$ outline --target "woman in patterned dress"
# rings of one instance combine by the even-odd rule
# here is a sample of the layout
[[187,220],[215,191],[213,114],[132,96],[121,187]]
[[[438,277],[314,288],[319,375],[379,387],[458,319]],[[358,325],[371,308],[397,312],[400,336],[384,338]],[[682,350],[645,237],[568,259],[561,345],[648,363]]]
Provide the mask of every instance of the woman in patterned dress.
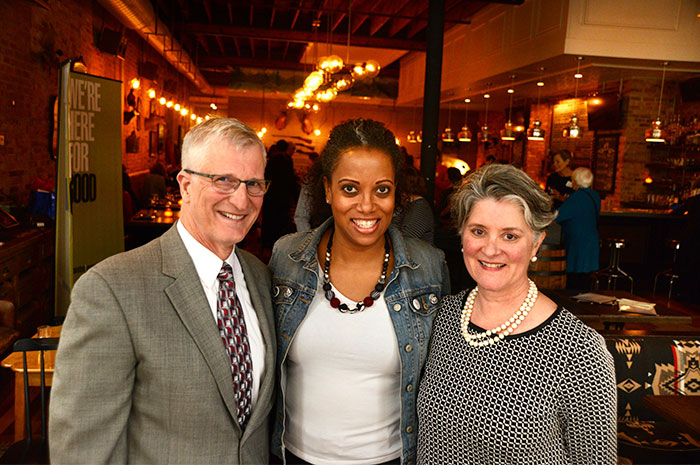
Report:
[[538,291],[527,275],[528,263],[534,261],[547,227],[554,219],[550,198],[523,172],[509,165],[488,165],[473,173],[456,194],[453,210],[462,239],[463,257],[467,269],[477,284],[475,288],[444,298],[434,322],[428,358],[419,390],[418,405],[418,464],[616,464],[616,389],[613,363],[601,336]]

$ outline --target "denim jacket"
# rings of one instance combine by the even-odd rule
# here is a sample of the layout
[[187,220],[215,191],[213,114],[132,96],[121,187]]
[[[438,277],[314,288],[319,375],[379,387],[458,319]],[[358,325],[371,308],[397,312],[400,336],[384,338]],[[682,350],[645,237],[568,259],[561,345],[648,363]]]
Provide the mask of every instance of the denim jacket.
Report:
[[[400,395],[401,411],[400,426],[402,446],[402,464],[415,464],[417,427],[416,401],[420,375],[427,356],[429,339],[433,320],[441,296],[449,294],[449,276],[443,252],[420,240],[403,236],[393,225],[388,230],[394,254],[394,267],[388,278],[384,296],[396,334],[401,365],[401,384]],[[272,451],[282,458],[284,447],[285,412],[285,367],[290,346],[316,292],[320,277],[317,256],[317,248],[323,234],[332,223],[332,217],[315,230],[285,236],[275,244],[269,266],[273,273],[272,294],[278,333],[278,374],[281,385],[277,397],[275,422],[272,440]]]

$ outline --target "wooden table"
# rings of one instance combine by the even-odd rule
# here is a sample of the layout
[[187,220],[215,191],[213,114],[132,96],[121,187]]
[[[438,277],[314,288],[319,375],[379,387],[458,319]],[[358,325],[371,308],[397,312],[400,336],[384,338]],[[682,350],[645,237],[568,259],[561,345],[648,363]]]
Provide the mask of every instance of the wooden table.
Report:
[[181,210],[173,208],[169,209],[155,208],[139,210],[127,223],[125,229],[128,239],[126,245],[128,249],[134,248],[144,244],[160,236],[168,230],[179,218]]
[[[685,330],[692,324],[693,320],[692,316],[685,315],[672,310],[660,304],[656,304],[655,309],[658,315],[652,315],[619,311],[617,304],[601,304],[578,301],[572,297],[581,292],[566,290],[542,290],[542,292],[555,302],[570,311],[585,323],[589,324],[602,323],[606,331],[614,328],[622,331],[625,323],[639,323],[660,324],[677,326],[679,330]],[[613,291],[599,291],[595,293],[640,301],[648,302],[647,300],[625,291],[615,290]]]
[[[24,393],[24,383],[23,379],[24,367],[22,353],[16,353],[12,353],[0,363],[2,367],[9,368],[15,373],[15,377],[14,434],[15,442],[25,439],[25,424]],[[28,352],[27,357],[28,375],[29,385],[33,387],[41,386],[39,353]],[[45,351],[45,378],[46,386],[51,386],[54,369],[55,355],[56,351]],[[62,326],[49,327],[49,337],[60,337],[60,334]]]
[[646,395],[642,400],[643,404],[657,414],[664,418],[683,432],[687,432],[691,434],[696,438],[700,439],[700,395]]

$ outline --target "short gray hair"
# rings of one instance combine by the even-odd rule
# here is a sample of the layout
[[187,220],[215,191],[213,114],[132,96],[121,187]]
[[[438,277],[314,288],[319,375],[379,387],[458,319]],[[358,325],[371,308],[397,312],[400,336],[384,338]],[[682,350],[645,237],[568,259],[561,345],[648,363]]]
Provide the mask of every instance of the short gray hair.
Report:
[[586,188],[590,187],[592,185],[594,177],[590,169],[583,167],[579,167],[574,170],[572,174],[572,179],[579,187]]
[[208,154],[207,149],[211,144],[219,142],[226,142],[232,145],[235,149],[239,150],[257,147],[261,150],[263,161],[266,162],[266,153],[264,145],[253,129],[234,118],[212,118],[192,128],[185,136],[183,141],[181,163],[183,169],[199,170]]
[[522,209],[525,220],[537,240],[545,229],[555,220],[556,213],[552,211],[552,200],[533,179],[521,170],[510,165],[492,164],[484,166],[468,176],[465,182],[454,195],[452,209],[452,215],[457,221],[458,229],[461,235],[474,206],[478,201],[486,199],[501,200],[511,202],[517,205]]

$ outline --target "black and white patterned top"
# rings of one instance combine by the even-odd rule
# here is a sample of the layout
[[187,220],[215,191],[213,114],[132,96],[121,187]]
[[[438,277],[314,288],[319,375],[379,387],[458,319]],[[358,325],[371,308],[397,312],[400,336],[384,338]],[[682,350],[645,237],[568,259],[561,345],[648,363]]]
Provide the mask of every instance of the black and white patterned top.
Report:
[[[536,328],[519,334],[509,336],[494,345],[474,348],[468,345],[461,333],[460,316],[468,290],[455,295],[444,297],[434,323],[430,349],[418,395],[418,465],[476,464],[615,464],[617,455],[616,424],[616,389],[613,361],[605,346],[603,338],[563,308],[559,308],[549,319]],[[470,324],[470,331],[481,332],[485,330]]]

